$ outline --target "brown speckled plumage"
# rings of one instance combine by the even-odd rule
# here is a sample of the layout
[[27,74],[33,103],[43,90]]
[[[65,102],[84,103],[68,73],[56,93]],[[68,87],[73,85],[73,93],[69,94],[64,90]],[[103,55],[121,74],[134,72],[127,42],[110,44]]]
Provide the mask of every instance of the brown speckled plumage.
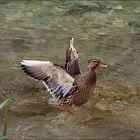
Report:
[[75,80],[74,86],[69,93],[67,97],[64,97],[65,101],[66,102],[62,102],[62,104],[69,105],[81,105],[87,102],[90,97],[92,94],[94,90],[96,82],[96,73],[92,71],[88,71],[76,77]]
[[96,75],[95,71],[97,67],[107,67],[107,65],[102,63],[100,60],[96,59],[92,59],[88,61],[88,67],[86,71],[82,73],[80,71],[79,64],[78,60],[79,56],[76,50],[73,46],[73,40],[74,39],[70,40],[70,46],[66,51],[66,61],[65,68],[61,66],[51,63],[53,62],[47,61],[26,60],[24,60],[21,62],[23,69],[27,74],[34,78],[38,80],[42,80],[42,81],[52,96],[55,101],[60,105],[65,106],[70,106],[75,105],[77,106],[85,104],[88,100],[92,94],[95,88],[96,80]]

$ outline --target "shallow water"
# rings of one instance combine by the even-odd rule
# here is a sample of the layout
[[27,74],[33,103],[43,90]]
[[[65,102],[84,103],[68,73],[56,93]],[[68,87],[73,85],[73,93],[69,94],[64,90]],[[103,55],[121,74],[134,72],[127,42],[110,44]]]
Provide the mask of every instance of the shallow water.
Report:
[[[1,101],[6,97],[11,96],[14,98],[12,104],[10,105],[9,134],[11,138],[16,138],[18,139],[22,137],[29,138],[63,138],[68,139],[73,138],[90,138],[95,139],[116,138],[140,138],[140,103],[139,99],[140,87],[140,56],[140,1],[129,1],[125,2],[121,1],[93,1],[79,0],[71,1],[67,0],[63,1],[61,0],[47,1],[43,0],[34,1],[30,0],[28,1],[0,1],[0,97]],[[62,109],[48,104],[49,96],[41,83],[34,80],[24,74],[20,67],[20,61],[23,59],[28,59],[49,60],[64,65],[65,55],[65,49],[69,44],[69,40],[73,36],[75,39],[75,46],[79,52],[80,56],[80,65],[83,72],[86,67],[88,58],[99,58],[111,66],[106,70],[101,69],[97,71],[98,80],[95,93],[95,99],[91,99],[92,110],[85,111],[78,108],[73,108],[74,115],[65,117]],[[23,131],[23,128],[35,124],[27,131]]]

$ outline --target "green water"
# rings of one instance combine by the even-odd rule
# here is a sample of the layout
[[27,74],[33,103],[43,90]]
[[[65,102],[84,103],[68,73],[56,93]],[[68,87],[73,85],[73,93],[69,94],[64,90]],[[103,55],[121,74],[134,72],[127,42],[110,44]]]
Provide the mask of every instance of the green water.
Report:
[[[22,135],[26,138],[63,138],[68,139],[73,138],[94,138],[98,139],[109,138],[140,138],[139,132],[140,128],[140,104],[139,100],[140,86],[140,56],[140,1],[117,1],[71,0],[31,0],[17,1],[11,0],[7,1],[1,0],[0,3],[0,101],[9,96],[13,96],[14,100],[10,107],[11,112],[9,124],[10,137],[19,139]],[[108,69],[96,71],[98,79],[95,94],[97,98],[90,100],[94,110],[84,111],[78,108],[74,108],[75,115],[65,118],[61,109],[48,105],[48,100],[49,96],[41,83],[34,80],[24,74],[20,67],[20,62],[23,59],[28,59],[47,60],[64,65],[65,59],[65,48],[69,45],[69,41],[73,36],[75,39],[75,44],[80,56],[80,65],[82,72],[86,68],[88,59],[93,58],[98,58],[110,65]],[[17,128],[20,128],[32,125],[33,124],[38,124],[26,132],[19,132]]]

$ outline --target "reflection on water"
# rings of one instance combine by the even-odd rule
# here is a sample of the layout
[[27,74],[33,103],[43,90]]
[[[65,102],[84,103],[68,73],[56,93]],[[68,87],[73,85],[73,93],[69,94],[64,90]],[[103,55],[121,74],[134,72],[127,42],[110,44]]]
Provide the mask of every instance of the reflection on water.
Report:
[[[140,77],[140,57],[139,59],[140,51],[139,47],[140,41],[140,1],[135,1],[133,2],[129,1],[125,2],[121,1],[88,1],[84,0],[68,1],[69,0],[61,1],[53,0],[55,1],[36,1],[1,1],[0,4],[0,96],[1,100],[8,96],[13,96],[14,100],[10,107],[12,113],[10,117],[10,130],[14,138],[15,131],[20,123],[21,127],[35,123],[39,124],[24,134],[28,138],[39,138],[40,135],[43,138],[77,138],[94,138],[98,139],[103,138],[140,138],[138,129],[140,128],[140,121],[139,117],[140,113],[139,105],[140,107],[139,97],[140,85],[139,81]],[[49,96],[41,83],[35,81],[24,74],[20,67],[20,61],[23,59],[27,59],[50,60],[59,64],[64,64],[65,55],[65,50],[71,37],[74,37],[76,41],[75,45],[79,52],[80,56],[80,64],[82,71],[86,67],[88,58],[100,58],[111,66],[105,70],[98,70],[98,81],[95,96],[96,94],[96,99],[90,99],[94,109],[90,111],[84,112],[80,109],[74,109],[75,115],[67,118],[62,115],[62,111],[58,108],[52,107],[47,103]],[[16,114],[22,114],[19,116]]]

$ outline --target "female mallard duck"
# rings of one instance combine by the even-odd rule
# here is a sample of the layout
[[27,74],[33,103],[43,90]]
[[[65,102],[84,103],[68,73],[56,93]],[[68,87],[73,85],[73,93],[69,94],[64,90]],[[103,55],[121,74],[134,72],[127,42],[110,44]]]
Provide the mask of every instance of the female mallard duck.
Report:
[[108,67],[108,66],[97,59],[92,59],[88,61],[88,67],[86,71],[82,73],[80,71],[79,64],[78,62],[79,56],[76,50],[73,46],[73,39],[74,41],[73,37],[71,41],[70,39],[70,47],[67,48],[66,53],[66,60],[65,67],[61,66],[60,66],[49,61],[45,61],[27,60],[23,60],[21,63],[22,66],[24,71],[25,72],[32,77],[38,80],[41,80],[52,96],[53,100],[55,100],[58,104],[64,106],[68,111],[72,105],[79,106],[83,106],[88,100],[92,94],[95,88],[96,80],[96,75],[95,71],[97,67]]

